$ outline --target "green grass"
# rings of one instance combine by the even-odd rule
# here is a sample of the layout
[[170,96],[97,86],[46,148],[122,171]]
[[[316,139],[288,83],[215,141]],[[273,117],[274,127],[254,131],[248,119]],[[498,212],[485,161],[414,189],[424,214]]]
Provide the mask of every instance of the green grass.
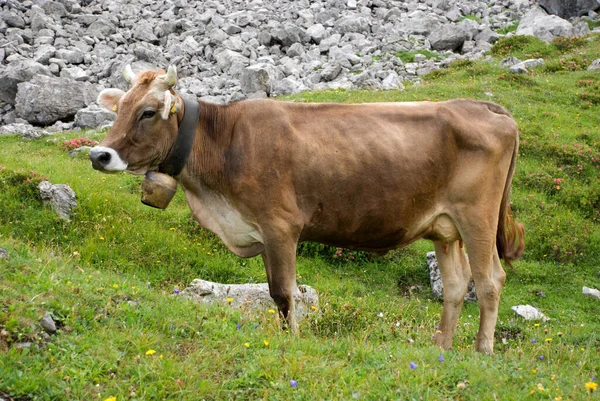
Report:
[[[520,125],[521,143],[512,196],[514,215],[527,226],[525,257],[510,270],[501,301],[494,356],[484,356],[473,351],[479,311],[476,303],[465,304],[452,350],[442,352],[431,344],[443,305],[430,294],[424,254],[433,248],[426,240],[382,257],[357,252],[352,262],[333,258],[335,249],[315,244],[301,245],[298,266],[299,283],[313,286],[320,292],[320,310],[301,323],[301,335],[294,337],[280,330],[278,317],[265,311],[245,316],[230,308],[199,306],[173,295],[174,288],[184,288],[194,277],[230,283],[267,281],[260,258],[240,259],[232,255],[215,236],[197,227],[180,192],[165,212],[140,204],[140,178],[128,175],[104,175],[92,170],[84,156],[71,159],[61,147],[63,140],[84,136],[99,140],[104,133],[71,133],[24,142],[15,136],[0,136],[0,247],[8,249],[9,259],[0,259],[0,398],[8,394],[16,400],[105,399],[129,400],[312,399],[566,400],[599,399],[598,391],[590,393],[584,385],[600,374],[600,303],[581,294],[581,286],[600,288],[600,112],[597,99],[600,77],[585,68],[600,52],[600,42],[598,36],[580,43],[542,45],[530,39],[501,43],[494,62],[458,62],[425,78],[424,83],[401,91],[333,91],[297,94],[289,98],[296,101],[349,102],[440,100],[461,97],[491,100],[508,108]],[[62,222],[38,198],[35,191],[41,175],[56,183],[68,183],[78,195],[78,205],[70,222]],[[578,60],[578,67],[534,69],[529,75],[512,75],[497,66],[502,57],[535,53],[544,54],[546,65],[561,65],[561,60]],[[518,304],[532,304],[552,319],[538,324],[517,318],[509,307]],[[58,321],[59,333],[47,337],[38,324],[46,311]],[[19,349],[17,343],[32,342],[29,348]],[[290,387],[290,379],[298,382],[297,388]]]
[[516,32],[517,29],[519,24],[519,21],[514,21],[514,22],[498,30],[498,33],[505,35],[511,32]]

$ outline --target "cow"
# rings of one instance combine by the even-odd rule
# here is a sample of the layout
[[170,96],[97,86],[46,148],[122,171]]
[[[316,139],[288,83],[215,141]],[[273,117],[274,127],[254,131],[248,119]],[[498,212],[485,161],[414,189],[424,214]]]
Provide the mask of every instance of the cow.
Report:
[[519,132],[515,121],[503,107],[490,102],[461,99],[438,102],[409,102],[361,104],[297,103],[266,99],[249,99],[222,106],[194,99],[188,101],[174,90],[178,74],[174,66],[158,71],[150,70],[135,74],[128,65],[123,74],[131,86],[127,92],[107,88],[98,95],[98,104],[117,113],[116,121],[100,144],[89,152],[94,170],[146,174],[158,171],[174,148],[180,148],[180,126],[188,124],[192,136],[180,167],[171,173],[184,192],[189,207],[201,226],[217,234],[230,251],[242,258],[262,255],[271,295],[291,331],[297,332],[294,297],[298,295],[296,280],[296,252],[299,241],[313,241],[338,247],[384,253],[424,238],[433,242],[444,286],[443,314],[434,342],[442,348],[450,348],[468,284],[474,279],[480,308],[480,323],[474,348],[482,353],[492,353],[500,296],[506,276],[500,259],[508,263],[521,257],[524,247],[524,226],[513,219],[508,198],[517,157]]

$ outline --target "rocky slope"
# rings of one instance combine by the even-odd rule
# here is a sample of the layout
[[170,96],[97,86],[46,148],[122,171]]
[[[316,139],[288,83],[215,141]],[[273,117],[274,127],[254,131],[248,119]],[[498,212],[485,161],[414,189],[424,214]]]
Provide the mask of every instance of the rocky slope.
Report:
[[[95,127],[112,118],[111,113],[100,110],[93,104],[97,93],[104,87],[127,87],[121,77],[121,70],[126,63],[132,63],[134,70],[165,68],[171,63],[177,63],[180,79],[178,87],[181,92],[192,93],[206,100],[225,102],[251,97],[271,96],[315,89],[342,88],[403,89],[403,81],[418,81],[419,77],[459,57],[482,58],[505,29],[521,22],[519,29],[548,40],[555,36],[581,35],[589,31],[585,22],[546,15],[533,0],[412,0],[404,1],[382,0],[227,0],[217,1],[169,0],[158,2],[151,0],[0,0],[0,125],[25,122],[45,127],[60,121],[55,128],[69,128],[73,125]],[[414,61],[405,63],[395,56],[399,52],[415,52]],[[576,15],[591,14],[584,9]]]

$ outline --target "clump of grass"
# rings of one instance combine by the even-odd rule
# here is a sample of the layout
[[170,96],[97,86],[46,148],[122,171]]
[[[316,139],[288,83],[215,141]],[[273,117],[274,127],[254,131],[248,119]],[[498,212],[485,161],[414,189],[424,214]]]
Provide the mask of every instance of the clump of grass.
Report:
[[584,21],[587,23],[587,24],[590,30],[592,30],[598,27],[600,27],[600,20],[590,20],[588,19]]
[[500,38],[493,46],[490,51],[493,56],[502,57],[514,56],[520,58],[524,57],[529,58],[537,58],[547,56],[551,54],[554,49],[545,42],[537,37],[531,36],[516,35],[514,36]]
[[506,26],[499,29],[498,30],[497,32],[501,34],[505,35],[511,32],[516,32],[517,29],[519,24],[519,21],[515,21],[509,25]]
[[589,64],[589,62],[585,56],[577,55],[569,55],[571,56],[562,57],[555,59],[549,61],[540,68],[546,72],[553,73],[563,71],[582,71],[586,69]]
[[505,73],[498,76],[498,80],[510,84],[511,86],[528,87],[534,87],[540,85],[533,78],[524,74]]
[[465,15],[461,20],[462,21],[466,20],[470,20],[478,22],[481,22],[482,20],[481,18],[474,15],[468,14],[469,15]]
[[570,52],[574,50],[583,46],[586,42],[588,38],[582,37],[557,37],[552,40],[551,43],[559,52],[564,53]]

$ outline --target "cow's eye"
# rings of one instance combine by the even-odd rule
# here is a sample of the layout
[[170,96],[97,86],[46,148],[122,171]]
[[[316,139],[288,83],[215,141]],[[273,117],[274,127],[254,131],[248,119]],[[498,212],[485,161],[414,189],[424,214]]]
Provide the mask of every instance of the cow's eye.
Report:
[[156,115],[156,111],[152,110],[145,110],[141,116],[141,119],[145,119],[154,117]]

